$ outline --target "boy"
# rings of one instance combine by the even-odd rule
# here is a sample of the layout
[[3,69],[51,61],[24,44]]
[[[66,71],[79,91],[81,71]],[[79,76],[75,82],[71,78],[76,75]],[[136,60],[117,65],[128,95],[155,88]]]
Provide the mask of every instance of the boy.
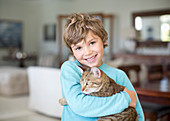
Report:
[[[63,37],[65,43],[67,47],[77,60],[75,61],[67,61],[62,65],[61,70],[61,81],[63,96],[66,98],[68,105],[64,106],[62,117],[62,121],[96,121],[98,117],[119,113],[129,106],[136,107],[137,112],[139,116],[139,121],[144,121],[143,111],[134,89],[130,81],[124,72],[118,69],[109,66],[102,62],[102,58],[104,54],[104,47],[107,46],[107,33],[105,30],[101,21],[87,14],[82,13],[78,13],[72,15],[68,17],[65,25]],[[99,67],[99,69],[106,73],[110,78],[114,79],[117,83],[126,87],[124,91],[109,97],[98,97],[86,95],[81,92],[80,81],[81,75],[77,65],[84,66],[94,67]]]

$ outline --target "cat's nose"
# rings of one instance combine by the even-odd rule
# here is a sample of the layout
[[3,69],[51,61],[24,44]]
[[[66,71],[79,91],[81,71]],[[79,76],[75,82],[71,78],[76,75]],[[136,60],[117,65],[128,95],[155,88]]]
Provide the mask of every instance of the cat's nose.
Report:
[[82,93],[85,89],[85,87],[81,87],[81,88]]

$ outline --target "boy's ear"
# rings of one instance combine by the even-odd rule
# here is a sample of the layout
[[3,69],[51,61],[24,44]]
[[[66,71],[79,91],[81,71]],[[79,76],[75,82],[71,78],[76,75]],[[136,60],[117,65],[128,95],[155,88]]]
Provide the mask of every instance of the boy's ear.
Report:
[[104,43],[104,46],[108,46],[108,44],[106,40]]

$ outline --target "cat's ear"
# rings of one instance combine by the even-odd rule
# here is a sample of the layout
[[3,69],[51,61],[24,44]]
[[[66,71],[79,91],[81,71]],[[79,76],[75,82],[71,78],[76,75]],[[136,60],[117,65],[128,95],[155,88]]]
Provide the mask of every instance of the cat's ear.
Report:
[[86,71],[90,71],[90,67],[86,66],[81,67],[83,66],[81,66],[78,66],[79,70],[80,70],[81,74]]
[[95,77],[100,78],[101,77],[101,73],[100,69],[96,67],[92,67],[91,70],[92,74],[93,73]]

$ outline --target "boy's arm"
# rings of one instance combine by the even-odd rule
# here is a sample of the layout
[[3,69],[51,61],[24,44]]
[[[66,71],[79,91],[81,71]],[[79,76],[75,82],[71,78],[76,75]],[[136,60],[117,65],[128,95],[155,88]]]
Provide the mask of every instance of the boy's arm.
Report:
[[[136,100],[137,100],[136,104],[136,108],[135,108],[139,117],[139,120],[137,121],[144,121],[144,115],[143,110],[140,103],[136,92],[132,84],[126,74],[123,72],[123,76],[122,77],[119,81],[120,82],[116,82],[119,83],[119,84],[124,86],[129,90],[134,91],[136,95]],[[122,81],[124,82],[121,82]]]
[[62,90],[65,97],[68,103],[68,105],[73,111],[79,115],[87,117],[99,117],[113,114],[122,112],[125,108],[127,108],[130,103],[130,98],[128,94],[124,91],[120,93],[118,93],[112,96],[108,97],[100,97],[90,96],[86,95],[81,92],[80,81],[80,73],[77,65],[73,62],[68,61],[64,63],[61,68],[61,80]]

